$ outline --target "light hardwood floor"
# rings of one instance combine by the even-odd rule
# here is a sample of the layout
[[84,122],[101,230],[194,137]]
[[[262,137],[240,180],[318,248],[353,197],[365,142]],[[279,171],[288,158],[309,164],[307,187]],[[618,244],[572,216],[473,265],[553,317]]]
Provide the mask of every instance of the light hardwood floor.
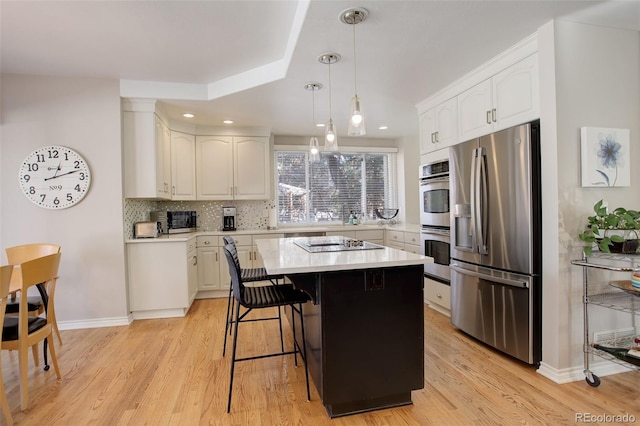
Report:
[[[226,414],[230,351],[224,359],[221,355],[226,299],[196,300],[186,318],[136,321],[131,326],[61,332],[65,344],[56,346],[62,377],[59,382],[52,371],[32,368],[29,376],[30,410],[20,412],[17,352],[2,351],[3,370],[9,403],[17,424],[80,425],[292,425],[451,425],[576,424],[576,412],[594,415],[632,415],[640,425],[640,373],[633,371],[603,378],[600,387],[592,388],[583,381],[558,385],[536,373],[534,369],[475,342],[454,329],[448,319],[425,306],[425,388],[412,393],[413,405],[329,420],[312,382],[312,402],[306,402],[304,368],[294,368],[292,356],[243,362],[237,365],[231,414]],[[242,324],[240,331],[240,355],[263,350],[279,350],[277,322],[268,322]],[[290,345],[291,337],[289,332],[284,341]]]

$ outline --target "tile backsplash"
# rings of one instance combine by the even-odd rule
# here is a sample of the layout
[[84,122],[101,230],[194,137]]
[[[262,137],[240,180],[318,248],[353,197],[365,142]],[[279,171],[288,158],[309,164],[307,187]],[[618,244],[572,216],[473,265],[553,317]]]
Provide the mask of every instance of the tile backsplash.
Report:
[[157,210],[165,211],[170,210],[195,210],[197,214],[198,231],[216,231],[222,229],[222,206],[235,206],[237,210],[237,221],[236,228],[240,230],[267,229],[268,221],[267,212],[269,206],[274,204],[268,200],[208,201],[166,201],[131,199],[125,199],[124,204],[125,239],[133,238],[133,224],[136,222],[149,220],[149,212]]

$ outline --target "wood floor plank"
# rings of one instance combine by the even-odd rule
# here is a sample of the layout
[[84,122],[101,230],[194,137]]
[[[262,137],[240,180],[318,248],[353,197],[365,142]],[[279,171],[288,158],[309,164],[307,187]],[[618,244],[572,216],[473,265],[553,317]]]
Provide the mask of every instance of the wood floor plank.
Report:
[[[304,370],[302,362],[295,368],[292,355],[237,363],[231,414],[226,413],[231,347],[229,338],[226,358],[221,355],[227,299],[196,300],[186,318],[135,321],[131,326],[96,329],[62,331],[64,344],[56,346],[62,379],[31,364],[29,378],[30,410],[20,412],[17,352],[2,351],[3,372],[9,404],[17,424],[80,425],[292,425],[385,426],[408,425],[485,425],[508,424],[541,425],[574,425],[577,413],[590,413],[594,415],[632,415],[640,423],[640,373],[632,372],[604,377],[599,388],[589,387],[584,381],[558,385],[536,373],[535,369],[475,341],[452,327],[447,318],[425,306],[425,388],[412,392],[413,405],[343,417],[330,421],[312,382],[310,403],[306,398]],[[239,356],[281,350],[277,321],[242,323],[239,333]],[[292,333],[284,319],[285,348],[291,348]],[[275,311],[254,313],[265,318]]]

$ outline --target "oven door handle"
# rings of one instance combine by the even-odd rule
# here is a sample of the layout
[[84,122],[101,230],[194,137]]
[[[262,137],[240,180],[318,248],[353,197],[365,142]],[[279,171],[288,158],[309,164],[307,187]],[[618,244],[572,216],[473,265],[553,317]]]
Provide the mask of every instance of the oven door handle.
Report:
[[425,185],[431,183],[447,182],[450,180],[448,175],[444,175],[446,176],[442,176],[431,178],[421,178],[420,181],[421,185]]
[[525,281],[515,280],[483,274],[479,272],[473,271],[459,267],[457,264],[450,264],[450,268],[455,271],[464,275],[469,275],[478,278],[498,283],[515,287],[524,288],[529,288],[529,284]]

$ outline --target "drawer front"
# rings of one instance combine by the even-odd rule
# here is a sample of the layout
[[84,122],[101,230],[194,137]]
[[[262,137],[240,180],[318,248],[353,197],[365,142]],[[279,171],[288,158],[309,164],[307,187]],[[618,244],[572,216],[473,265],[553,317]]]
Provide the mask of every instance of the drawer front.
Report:
[[409,244],[404,243],[404,250],[411,253],[417,254],[421,254],[420,246]]
[[218,236],[197,236],[196,241],[197,247],[203,247],[218,246]]
[[440,283],[436,281],[425,278],[425,290],[426,298],[431,302],[449,310],[451,309],[450,296],[450,286]]
[[386,230],[386,240],[388,244],[393,242],[400,243],[404,243],[404,233],[401,231]]
[[420,246],[420,233],[406,232],[404,234],[404,243],[409,244]]
[[384,238],[384,230],[357,230],[356,233],[356,239],[372,242],[376,240],[383,240]]
[[[236,246],[251,246],[252,244],[252,236],[250,235],[246,235],[242,234],[244,235],[230,235],[235,241]],[[219,244],[222,248],[224,245],[223,236],[219,236]]]
[[404,243],[392,241],[387,241],[385,245],[392,248],[400,250],[404,250],[405,248],[405,247]]

